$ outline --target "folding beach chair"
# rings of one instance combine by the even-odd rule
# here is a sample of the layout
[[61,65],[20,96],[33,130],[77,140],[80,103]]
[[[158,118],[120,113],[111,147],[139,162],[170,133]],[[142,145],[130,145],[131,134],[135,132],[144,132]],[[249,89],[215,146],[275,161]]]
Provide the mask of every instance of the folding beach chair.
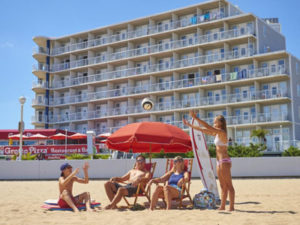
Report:
[[[188,198],[191,204],[193,204],[192,197],[191,199],[190,192],[191,177],[192,171],[193,159],[184,159],[184,171],[189,173],[189,180],[186,182],[182,184],[180,196],[181,197],[172,199],[172,201],[174,200],[178,202],[179,202],[179,205],[180,209],[183,205],[182,204],[183,199]],[[172,169],[174,162],[174,160],[172,159],[167,159],[166,166],[166,173]],[[164,202],[166,206],[166,203],[164,199],[163,199]],[[167,183],[168,182],[165,182],[165,186]]]
[[[149,203],[150,203],[150,189],[146,190],[145,189],[148,182],[144,182],[146,183],[140,183],[138,186],[136,194],[135,194],[131,197],[135,197],[133,205],[135,205],[137,201],[138,197],[146,197]],[[150,175],[149,180],[152,179],[153,175],[155,171],[156,166],[156,162],[151,162],[153,163],[145,163],[145,169],[150,172]],[[130,197],[125,196],[123,198],[127,204],[129,208],[129,206],[131,206],[127,199]],[[141,189],[141,194],[140,192]]]

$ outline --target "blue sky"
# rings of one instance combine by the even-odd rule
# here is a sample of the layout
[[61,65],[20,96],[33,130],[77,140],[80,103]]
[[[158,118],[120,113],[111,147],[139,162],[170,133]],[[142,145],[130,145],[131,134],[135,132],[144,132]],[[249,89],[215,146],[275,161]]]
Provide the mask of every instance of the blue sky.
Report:
[[[32,83],[36,79],[32,72],[32,65],[36,62],[32,57],[32,48],[36,45],[32,40],[33,36],[41,35],[53,37],[58,37],[99,27],[125,21],[195,4],[203,1],[201,0],[131,0],[112,0],[108,1],[100,0],[53,0],[49,1],[41,0],[28,0],[24,1],[10,0],[2,0],[0,6],[0,69],[0,129],[16,129],[20,116],[20,105],[18,100],[19,96],[24,95],[27,99],[24,108],[24,119],[26,128],[34,128],[31,124],[31,116],[35,115],[30,103],[35,96],[31,89]],[[286,36],[287,50],[299,58],[300,58],[300,15],[299,11],[300,5],[300,1],[290,0],[231,0],[232,3],[239,6],[242,11],[246,12],[250,12],[260,17],[278,17],[282,26],[282,33]]]

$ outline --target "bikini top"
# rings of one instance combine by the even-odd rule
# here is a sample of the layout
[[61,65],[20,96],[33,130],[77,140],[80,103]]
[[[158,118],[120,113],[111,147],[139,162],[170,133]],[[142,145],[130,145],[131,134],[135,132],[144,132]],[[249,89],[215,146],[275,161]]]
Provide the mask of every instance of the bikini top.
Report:
[[218,134],[217,134],[214,140],[214,144],[217,146],[226,146],[227,148],[228,144],[227,143],[223,143],[219,138]]

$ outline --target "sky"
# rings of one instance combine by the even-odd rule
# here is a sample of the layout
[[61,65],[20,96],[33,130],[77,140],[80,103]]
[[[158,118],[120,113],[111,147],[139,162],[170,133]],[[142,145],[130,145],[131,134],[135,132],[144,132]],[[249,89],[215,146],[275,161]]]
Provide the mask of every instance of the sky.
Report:
[[[203,0],[114,0],[107,1],[101,0],[53,0],[49,1],[43,0],[1,0],[0,5],[0,129],[17,129],[18,122],[20,119],[20,108],[19,97],[23,95],[27,98],[24,108],[24,116],[25,128],[29,129],[34,127],[31,124],[31,117],[35,114],[31,104],[34,94],[32,90],[32,82],[36,81],[36,77],[32,74],[32,65],[36,63],[32,56],[33,47],[36,46],[32,39],[35,36],[41,35],[51,37],[58,37],[126,21],[191,5],[203,2]],[[300,58],[300,15],[299,11],[300,5],[300,0],[230,0],[234,5],[238,5],[241,10],[245,12],[250,12],[260,17],[278,17],[282,27],[282,32],[286,38],[287,51]]]

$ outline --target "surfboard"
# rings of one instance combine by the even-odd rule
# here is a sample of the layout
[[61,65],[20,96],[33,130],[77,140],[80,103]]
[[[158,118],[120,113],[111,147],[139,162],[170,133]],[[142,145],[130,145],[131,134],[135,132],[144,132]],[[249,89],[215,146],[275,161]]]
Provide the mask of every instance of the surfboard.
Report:
[[[200,177],[204,187],[210,192],[212,192],[215,196],[218,201],[220,199],[216,181],[216,176],[214,175],[212,162],[210,156],[206,143],[205,137],[201,131],[194,129],[190,127],[189,130],[191,138],[193,150],[194,152],[194,158],[198,166],[199,172]],[[192,125],[199,126],[199,124],[197,121],[193,119],[192,121]]]
[[[73,211],[72,208],[61,208],[59,205],[55,204],[57,205],[49,204],[45,204],[41,206],[41,208],[52,211]],[[93,202],[95,203],[91,203],[91,208],[94,208],[100,206],[101,204],[97,202]],[[86,208],[85,204],[80,204],[80,205],[76,207],[80,210],[85,210]]]

